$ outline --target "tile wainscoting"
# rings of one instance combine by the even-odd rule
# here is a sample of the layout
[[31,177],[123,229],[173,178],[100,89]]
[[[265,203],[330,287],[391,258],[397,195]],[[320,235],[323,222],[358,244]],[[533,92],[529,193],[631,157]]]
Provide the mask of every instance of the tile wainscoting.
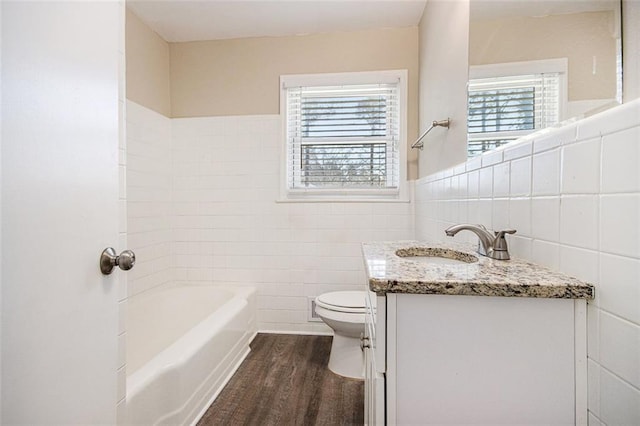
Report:
[[[417,239],[446,240],[444,229],[453,224],[465,222],[483,224],[494,230],[513,228],[519,232],[508,238],[512,255],[541,264],[595,284],[597,296],[588,308],[588,356],[589,418],[591,424],[640,424],[640,101],[635,101],[563,127],[540,132],[511,145],[417,181],[415,187],[415,226]],[[476,241],[475,234],[461,232],[454,239]]]
[[129,279],[129,295],[135,295],[164,284],[185,282],[218,285],[255,285],[258,289],[258,327],[263,331],[302,332],[330,332],[323,323],[308,321],[308,298],[329,291],[360,289],[365,281],[364,268],[360,245],[362,241],[410,239],[414,237],[412,202],[386,203],[361,202],[347,203],[278,203],[280,186],[281,120],[280,115],[215,117],[169,119],[130,101],[127,105],[128,231],[130,246],[138,254],[139,262]]

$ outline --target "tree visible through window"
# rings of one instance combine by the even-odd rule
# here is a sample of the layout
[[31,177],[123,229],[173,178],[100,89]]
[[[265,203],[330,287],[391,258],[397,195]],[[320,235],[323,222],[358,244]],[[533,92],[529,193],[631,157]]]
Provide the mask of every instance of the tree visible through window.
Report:
[[468,155],[471,157],[496,148],[534,131],[557,123],[559,119],[559,73],[545,73],[544,74],[524,75],[469,80],[468,107]]
[[289,189],[381,189],[398,187],[398,154],[399,116],[396,83],[368,85],[297,87],[287,89],[287,136],[288,182]]
[[302,144],[301,162],[302,186],[345,186],[384,187],[386,183],[386,146],[383,142],[373,144]]

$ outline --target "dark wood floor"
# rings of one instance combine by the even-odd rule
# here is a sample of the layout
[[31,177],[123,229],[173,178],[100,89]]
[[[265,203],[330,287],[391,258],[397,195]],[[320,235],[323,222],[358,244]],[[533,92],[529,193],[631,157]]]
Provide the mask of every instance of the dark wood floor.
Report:
[[200,420],[197,426],[225,425],[363,425],[364,405],[364,391],[363,382],[338,376],[329,371],[327,367],[330,352],[331,336],[309,336],[258,334],[251,345],[251,352],[222,392]]

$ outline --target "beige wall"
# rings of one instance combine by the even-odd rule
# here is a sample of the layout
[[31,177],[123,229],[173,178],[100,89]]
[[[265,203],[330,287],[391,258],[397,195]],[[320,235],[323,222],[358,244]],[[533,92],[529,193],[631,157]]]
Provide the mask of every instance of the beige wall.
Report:
[[[179,117],[221,115],[278,113],[278,79],[280,74],[356,71],[383,69],[409,69],[409,98],[408,131],[409,143],[435,119],[451,117],[452,125],[448,131],[438,128],[428,135],[418,163],[418,150],[408,150],[408,175],[410,179],[425,175],[466,160],[466,96],[469,0],[449,1],[429,0],[419,28],[392,29],[293,37],[263,38],[168,44],[128,10],[126,34],[127,98],[167,116]],[[640,97],[640,24],[640,2],[625,0],[623,4],[624,56],[624,102]],[[473,53],[472,61],[481,63]]]
[[423,177],[451,166],[465,161],[467,157],[467,105],[469,0],[448,1],[444,0],[429,0],[426,5],[419,27],[420,76],[419,83],[419,101],[420,131],[426,130],[432,121],[451,118],[451,125],[448,130],[440,127],[434,129],[424,138],[424,148],[419,155],[419,176]]
[[[177,43],[170,43],[171,59],[171,93],[172,117],[225,116],[230,115],[279,114],[279,75],[292,74],[365,71],[400,69],[407,69],[409,74],[408,89],[408,142],[412,143],[417,134],[418,122],[418,30],[415,26],[410,28],[371,30],[355,32],[282,37],[268,37]],[[417,175],[417,154],[408,152],[408,177],[413,180]]]
[[[469,58],[470,65],[478,65],[557,58],[568,58],[568,96],[570,101],[601,99],[616,99],[616,42],[613,32],[615,28],[615,14],[610,11],[556,15],[541,17],[514,17],[485,20],[471,20],[470,27]],[[596,63],[595,74],[593,63],[595,57]]]
[[634,0],[624,0],[622,9],[623,27],[623,102],[628,102],[640,97],[640,1]]
[[128,99],[166,116],[171,116],[170,87],[170,63],[169,44],[153,31],[127,8],[126,15],[126,34],[125,38],[126,46],[126,95]]

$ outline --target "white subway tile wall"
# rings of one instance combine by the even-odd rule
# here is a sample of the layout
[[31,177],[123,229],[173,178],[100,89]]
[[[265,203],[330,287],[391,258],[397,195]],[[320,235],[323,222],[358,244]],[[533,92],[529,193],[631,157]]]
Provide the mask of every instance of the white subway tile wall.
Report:
[[329,291],[360,289],[366,283],[360,245],[362,241],[413,238],[413,205],[409,203],[301,203],[279,202],[281,167],[280,157],[283,145],[280,115],[174,119],[172,143],[173,174],[172,251],[174,257],[173,277],[176,282],[193,282],[207,284],[255,285],[258,289],[258,325],[260,330],[292,332],[330,332],[323,323],[308,322],[308,298]]
[[598,200],[596,195],[572,195],[568,196],[562,195],[560,199],[560,242],[566,245],[590,249],[597,249],[598,243]]
[[534,196],[549,195],[555,195],[559,194],[560,186],[560,148],[533,155],[532,191]]
[[531,167],[532,161],[531,156],[524,156],[526,157],[514,160],[510,162],[510,196],[530,196],[531,192]]
[[127,165],[127,214],[128,248],[136,252],[136,266],[126,274],[128,278],[128,297],[133,296],[162,284],[171,282],[171,171],[171,119],[127,100],[126,107],[127,144],[126,149]]
[[584,142],[568,145],[562,148],[562,194],[597,194],[599,191],[600,180],[599,163],[601,147],[599,138],[595,138]]
[[510,172],[510,162],[504,162],[493,167],[493,178],[494,180],[493,185],[494,197],[509,197],[510,193],[510,182],[509,178]]
[[414,236],[412,203],[341,202],[305,203],[279,202],[282,140],[281,119],[279,115],[169,119],[129,101],[128,117],[129,135],[129,242],[138,255],[138,273],[129,277],[130,296],[161,285],[186,282],[205,285],[252,285],[258,288],[258,326],[261,331],[325,333],[331,330],[322,323],[308,321],[308,298],[329,291],[362,289],[365,282],[361,245],[362,241],[410,239]]
[[[415,228],[418,239],[445,240],[444,229],[467,215],[467,221],[481,223],[493,229],[505,228],[505,216],[518,233],[508,237],[512,254],[592,282],[596,287],[596,298],[588,306],[589,424],[640,424],[640,101],[635,101],[564,127],[546,131],[503,149],[503,163],[495,163],[495,152],[486,160],[477,158],[448,171],[420,179],[415,186]],[[450,182],[469,181],[468,191],[453,190]],[[475,241],[473,234],[457,234],[456,239]],[[488,176],[492,176],[493,191],[489,191]],[[511,196],[504,196],[507,187]]]
[[602,139],[602,191],[607,193],[614,192],[636,192],[640,191],[640,153],[640,127],[634,127],[627,130],[605,135]]

